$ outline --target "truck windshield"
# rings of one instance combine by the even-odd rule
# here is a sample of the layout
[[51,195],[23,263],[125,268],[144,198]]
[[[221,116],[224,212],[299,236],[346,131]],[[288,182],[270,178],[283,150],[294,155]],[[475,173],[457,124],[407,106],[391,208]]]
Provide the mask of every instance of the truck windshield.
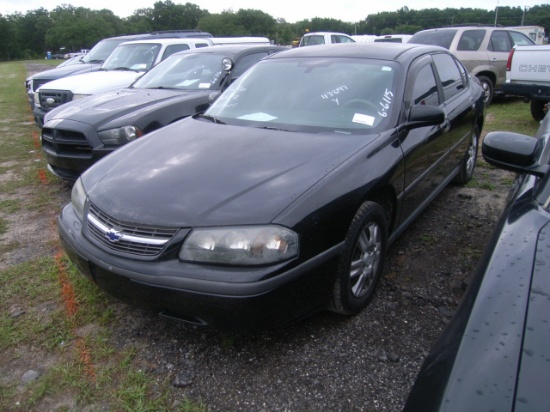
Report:
[[160,43],[136,43],[134,44],[121,44],[115,49],[102,66],[102,69],[107,70],[123,70],[146,71],[152,67],[161,48]]

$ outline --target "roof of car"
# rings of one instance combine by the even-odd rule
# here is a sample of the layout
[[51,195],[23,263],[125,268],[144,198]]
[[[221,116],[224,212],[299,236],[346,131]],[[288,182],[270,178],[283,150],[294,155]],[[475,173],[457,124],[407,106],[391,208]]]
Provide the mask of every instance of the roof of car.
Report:
[[179,44],[189,42],[195,42],[200,41],[206,43],[211,44],[210,38],[201,38],[185,37],[183,38],[161,38],[147,39],[135,40],[127,41],[120,44],[155,44],[159,43],[164,44]]
[[238,54],[244,51],[251,50],[255,50],[260,51],[264,50],[269,51],[281,51],[289,49],[288,47],[284,46],[269,45],[247,44],[243,44],[241,45],[216,45],[212,46],[188,50],[177,53],[177,54],[200,53],[220,54],[224,54],[228,56]]
[[369,58],[381,60],[406,60],[411,57],[430,52],[444,52],[448,53],[448,50],[438,46],[427,45],[406,43],[390,43],[382,42],[376,43],[372,42],[366,43],[357,43],[345,43],[324,45],[320,45],[313,47],[308,47],[294,48],[276,55],[270,58],[299,57],[316,57],[339,58]]
[[146,33],[126,35],[112,37],[103,39],[104,40],[114,40],[127,39],[128,41],[135,40],[149,39],[166,38],[177,38],[196,37],[194,38],[202,37],[211,38],[212,36],[210,33],[206,32],[190,30],[169,30],[165,31],[159,31]]

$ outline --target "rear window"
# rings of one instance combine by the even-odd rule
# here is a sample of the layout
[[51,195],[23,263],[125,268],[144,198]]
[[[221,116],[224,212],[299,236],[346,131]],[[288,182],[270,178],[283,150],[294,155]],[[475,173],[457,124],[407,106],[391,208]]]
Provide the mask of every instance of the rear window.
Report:
[[419,32],[414,35],[409,41],[409,43],[423,44],[428,45],[435,45],[450,49],[451,44],[458,30],[454,30],[434,30]]

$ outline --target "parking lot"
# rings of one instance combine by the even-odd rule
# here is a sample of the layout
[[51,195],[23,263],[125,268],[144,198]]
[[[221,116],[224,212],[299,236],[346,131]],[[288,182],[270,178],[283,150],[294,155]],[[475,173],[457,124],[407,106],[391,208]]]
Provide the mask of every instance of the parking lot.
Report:
[[[153,392],[166,394],[173,408],[182,408],[186,399],[211,411],[239,410],[292,411],[320,410],[341,411],[400,411],[427,351],[440,334],[459,303],[473,269],[500,213],[513,176],[489,167],[481,161],[476,172],[474,183],[462,188],[450,185],[390,249],[380,285],[370,306],[356,317],[347,318],[329,313],[323,313],[289,328],[251,336],[245,336],[196,327],[162,318],[107,298],[106,309],[114,314],[106,324],[95,317],[77,329],[76,336],[107,336],[105,344],[119,352],[133,350],[131,367],[153,378]],[[37,186],[17,191],[15,196],[23,198],[45,185],[54,196],[47,201],[49,213],[36,213],[22,208],[1,239],[18,239],[19,247],[1,256],[0,268],[5,269],[40,256],[54,256],[58,251],[55,222],[60,206],[70,200],[70,186],[48,175]],[[0,358],[1,383],[11,382],[23,393],[22,376],[32,370],[42,375],[53,364],[69,361],[75,356],[73,351],[57,351],[27,343],[20,348],[8,348]],[[70,408],[77,404],[77,396],[72,390],[41,398],[31,409],[50,410],[62,406]],[[46,317],[63,309],[61,300],[37,307],[30,301],[11,302],[10,312],[16,324],[19,317],[13,316],[17,311],[42,312]],[[35,151],[22,161],[42,163],[40,148],[36,146]],[[2,164],[1,182],[15,178],[10,172],[10,164]],[[107,360],[92,352],[98,370],[106,366]],[[87,405],[93,410],[110,407],[99,399]],[[32,131],[25,139],[36,139],[36,131]]]

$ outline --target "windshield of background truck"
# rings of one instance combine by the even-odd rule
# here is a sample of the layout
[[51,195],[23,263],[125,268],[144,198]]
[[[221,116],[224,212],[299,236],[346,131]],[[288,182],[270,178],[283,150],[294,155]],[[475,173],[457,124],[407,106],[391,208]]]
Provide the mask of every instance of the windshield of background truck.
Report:
[[145,71],[152,67],[161,48],[161,44],[157,43],[139,43],[135,44],[122,44],[115,49],[102,66],[102,69],[109,70],[124,70]]
[[218,87],[222,77],[222,61],[225,55],[221,54],[197,53],[184,53],[170,56],[167,60],[159,64],[152,70],[146,73],[131,86],[134,88],[165,88],[187,90],[212,89]]
[[118,45],[125,40],[113,39],[111,40],[102,40],[87,53],[82,59],[82,63],[103,63],[109,56]]

